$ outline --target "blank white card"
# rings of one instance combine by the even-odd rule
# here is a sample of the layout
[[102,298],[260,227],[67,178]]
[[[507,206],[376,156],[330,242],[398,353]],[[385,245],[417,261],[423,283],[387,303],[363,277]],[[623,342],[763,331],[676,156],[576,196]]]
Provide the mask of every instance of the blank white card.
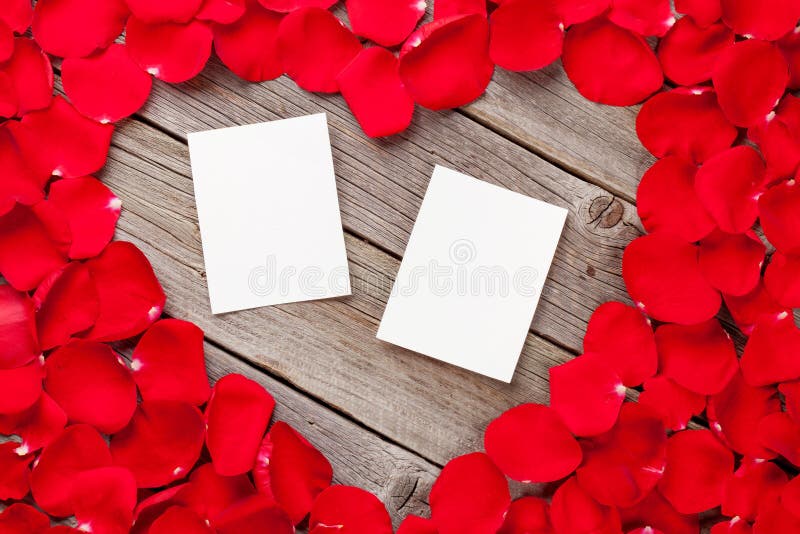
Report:
[[566,219],[566,210],[476,179],[437,165],[424,198],[377,334],[380,339],[440,360],[507,382],[511,381]]
[[212,314],[270,305],[350,295],[350,284],[326,116],[318,114],[297,118],[188,134],[190,156]]

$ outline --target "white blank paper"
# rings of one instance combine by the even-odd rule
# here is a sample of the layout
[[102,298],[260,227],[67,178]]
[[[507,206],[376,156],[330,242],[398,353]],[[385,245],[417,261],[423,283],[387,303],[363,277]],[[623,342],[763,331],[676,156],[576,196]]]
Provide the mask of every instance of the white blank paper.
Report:
[[268,305],[350,295],[350,284],[326,116],[318,114],[297,118],[188,134],[189,148],[211,307],[214,314]]
[[534,314],[567,214],[567,210],[493,185],[443,167],[436,166],[418,215],[377,334],[380,339],[420,353],[510,383]]

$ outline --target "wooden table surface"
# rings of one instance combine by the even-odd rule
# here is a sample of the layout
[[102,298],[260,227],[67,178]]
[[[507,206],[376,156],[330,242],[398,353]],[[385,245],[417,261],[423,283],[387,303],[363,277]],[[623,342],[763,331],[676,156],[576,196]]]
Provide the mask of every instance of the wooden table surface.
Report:
[[[637,181],[653,160],[638,142],[634,128],[636,109],[606,107],[589,103],[574,90],[558,64],[531,75],[498,70],[485,96],[463,109],[438,114],[419,108],[409,131],[384,141],[367,139],[339,96],[304,93],[286,78],[261,84],[243,83],[213,58],[203,74],[189,83],[171,86],[157,81],[147,107],[117,128],[107,166],[99,176],[124,202],[116,238],[135,242],[149,258],[168,295],[166,315],[196,322],[206,333],[206,356],[212,379],[236,371],[261,382],[277,399],[276,417],[294,425],[331,459],[337,482],[364,487],[384,500],[396,524],[409,513],[427,514],[427,493],[441,466],[454,456],[481,449],[484,426],[504,410],[521,402],[548,402],[548,368],[578,355],[586,323],[595,306],[610,299],[628,301],[621,276],[621,254],[625,245],[642,232],[633,203]],[[436,163],[569,209],[567,224],[513,381],[510,385],[476,375],[375,339],[378,323],[433,168]],[[277,306],[215,316],[210,313],[186,141],[188,132],[327,112],[354,295],[348,298]]]

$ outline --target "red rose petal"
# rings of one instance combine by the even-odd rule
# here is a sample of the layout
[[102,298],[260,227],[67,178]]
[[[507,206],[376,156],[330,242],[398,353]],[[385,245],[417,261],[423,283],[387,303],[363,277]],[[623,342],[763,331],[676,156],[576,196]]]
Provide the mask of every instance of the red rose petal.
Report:
[[740,296],[748,294],[757,287],[765,257],[766,248],[756,234],[750,231],[742,234],[730,234],[719,231],[715,231],[700,242],[699,259],[700,268],[708,281],[715,287],[726,294]]
[[648,526],[642,528],[633,530],[627,533],[628,534],[665,534],[660,531],[661,530],[654,529]]
[[679,85],[693,85],[705,82],[711,78],[714,66],[721,52],[734,43],[735,37],[734,33],[723,24],[718,23],[707,26],[701,26],[690,17],[684,17],[678,21],[666,34],[659,43],[657,53],[666,77]]
[[800,252],[800,189],[794,179],[769,188],[758,200],[758,207],[760,222],[766,236],[770,243],[783,253],[791,255]]
[[36,3],[32,24],[33,36],[46,52],[61,57],[83,57],[108,46],[121,34],[129,12],[124,0],[41,0]]
[[764,276],[764,283],[767,290],[774,299],[780,304],[787,307],[800,307],[800,258],[793,256],[788,257],[776,251],[772,256]]
[[20,367],[34,360],[41,353],[37,335],[33,301],[24,292],[18,292],[8,285],[1,285],[0,290],[0,369],[7,369]]
[[644,36],[663,36],[675,22],[669,0],[613,0],[611,8],[607,16],[609,20],[619,26],[633,31]]
[[170,400],[181,401],[198,406],[206,402],[210,394],[210,388],[205,368],[203,338],[203,331],[191,322],[174,319],[166,319],[157,322],[147,330],[141,338],[133,352],[131,366],[134,373],[134,378],[144,400]]
[[558,7],[564,23],[566,27],[580,23],[585,22],[596,17],[610,8],[610,0],[557,0]]
[[496,534],[553,534],[553,530],[549,518],[549,505],[546,500],[531,496],[526,496],[518,499],[512,502],[509,508],[502,527]]
[[204,0],[199,11],[195,16],[198,20],[214,22],[225,25],[234,23],[245,14],[246,8],[246,0]]
[[779,392],[783,395],[787,412],[796,422],[800,423],[800,381],[792,381],[790,382],[785,382],[778,385]]
[[548,407],[535,404],[522,404],[505,412],[489,424],[485,432],[484,443],[487,454],[506,475],[516,480],[531,482],[549,482],[558,480],[571,474],[581,462],[582,454],[580,446],[556,412]]
[[791,0],[721,0],[722,16],[725,23],[740,35],[770,41],[776,40],[795,28],[796,23],[800,17],[800,4]]
[[737,129],[728,122],[718,105],[715,91],[705,88],[679,88],[655,95],[643,105],[637,117],[636,128],[638,136],[643,145],[656,157],[678,156],[689,162],[700,163],[731,146],[738,134]]
[[133,475],[126,469],[119,467],[103,467],[81,472],[76,475],[72,497],[72,502],[79,530],[86,530],[99,533],[116,533],[127,532],[132,525],[133,511],[136,504],[136,485]]
[[660,416],[665,426],[670,430],[677,431],[685,429],[692,417],[699,415],[705,409],[706,397],[691,391],[679,385],[666,376],[660,375],[649,379],[644,382],[644,390],[639,396],[638,403],[649,407]]
[[[13,55],[14,49],[14,33],[8,25],[0,19],[0,63],[7,61]],[[15,112],[12,112],[6,116],[11,116]]]
[[192,510],[181,506],[172,506],[165,511],[162,515],[153,522],[148,531],[148,534],[213,534],[214,532],[210,526]]
[[726,481],[734,469],[734,458],[732,453],[707,430],[686,430],[673,435],[667,442],[667,466],[663,477],[658,485],[660,492],[680,513],[691,514],[698,513],[719,506],[722,500]]
[[[329,532],[334,532],[342,534],[358,534],[362,533],[379,534],[391,534],[392,530],[391,519],[384,505],[373,495],[361,489],[347,486],[331,486],[319,495],[314,503],[309,521],[309,532],[317,534],[325,534]],[[447,531],[439,531],[445,534]],[[433,500],[431,504],[433,509]]]
[[434,20],[437,20],[455,16],[475,14],[485,17],[487,16],[486,3],[484,0],[439,0],[434,2]]
[[[501,526],[511,501],[506,480],[502,473],[487,455],[482,453],[472,453],[454,459],[447,463],[431,489],[429,499],[433,519],[439,529],[440,534],[478,534],[488,532],[496,532]],[[315,514],[312,510],[312,521]]]
[[133,526],[130,530],[130,534],[140,534],[149,533],[151,525],[168,509],[174,505],[184,506],[182,496],[184,491],[189,487],[189,482],[184,484],[174,485],[167,489],[154,493],[140,501],[137,505],[134,511],[134,522]]
[[748,130],[748,137],[757,144],[767,163],[767,178],[770,184],[776,180],[793,178],[800,164],[800,99],[788,93],[782,99],[774,115],[770,114],[765,119]]
[[[772,466],[771,477],[764,477],[764,483],[769,489],[773,490],[779,487],[780,493],[780,499],[785,508],[800,519],[800,478],[795,477],[789,480],[785,472],[773,464],[765,464]],[[750,488],[743,488],[744,492]],[[752,494],[752,489],[747,493]],[[770,493],[767,497],[773,497]]]
[[[361,50],[362,46],[357,37],[338,19],[330,12],[318,7],[308,7],[293,11],[283,19],[278,30],[277,42],[278,52],[284,71],[303,89],[314,92],[333,93],[338,91],[336,77]],[[323,56],[319,51],[325,51]]]
[[[21,499],[26,496],[30,487],[29,478],[30,474],[29,467],[34,458],[34,455],[20,455],[18,451],[18,443],[11,441],[0,443],[0,500]],[[3,532],[2,526],[0,526],[0,532]]]
[[274,499],[286,512],[294,524],[299,524],[310,512],[315,498],[325,489],[330,486],[333,474],[330,464],[324,456],[301,435],[286,423],[278,421],[272,427],[262,442],[253,470],[254,480],[261,493]]
[[48,275],[66,265],[66,258],[48,231],[46,224],[33,209],[18,204],[14,209],[0,217],[0,272],[14,288],[25,291],[33,289]]
[[30,171],[21,155],[11,132],[8,128],[0,126],[0,166],[4,171],[4,178],[0,183],[0,215],[7,213],[18,203],[26,205],[32,205],[43,199],[42,185]]
[[200,411],[190,404],[176,401],[146,400],[139,405],[129,424],[111,439],[110,448],[115,465],[126,467],[132,472],[139,488],[150,488],[164,486],[185,477],[199,459],[204,439],[204,423]]
[[589,321],[583,341],[584,352],[598,355],[616,371],[625,386],[634,387],[641,385],[644,381],[655,374],[657,370],[658,360],[653,330],[648,319],[637,309],[618,302],[607,302],[595,309]]
[[100,305],[100,311],[94,327],[87,334],[88,338],[100,341],[110,341],[128,338],[143,331],[160,317],[166,298],[149,262],[140,250],[129,242],[115,241],[108,245],[100,255],[86,263],[97,289]]
[[710,529],[710,534],[753,534],[753,527],[747,522],[738,517],[736,517],[728,521],[723,521],[716,524]]
[[39,449],[47,445],[60,436],[67,422],[66,414],[50,396],[43,392],[37,401],[29,408],[23,412],[7,415],[0,415],[0,433],[8,435],[19,435],[22,439],[22,443],[18,448],[18,453],[28,453]]
[[400,79],[398,70],[399,64],[398,59],[388,50],[378,47],[371,47],[360,52],[350,64],[341,71],[337,77],[337,82],[342,95],[364,131],[369,137],[382,137],[392,135],[403,131],[410,125],[414,109],[414,103]]
[[128,423],[136,408],[136,387],[130,372],[119,359],[115,352],[107,345],[90,341],[75,341],[59,348],[46,359],[46,367],[45,389],[64,410],[71,421],[89,424],[106,434],[112,434],[122,429]]
[[284,13],[290,13],[306,7],[316,7],[326,10],[330,7],[335,4],[337,0],[258,0],[263,7],[272,11]]
[[592,354],[584,354],[564,364],[550,368],[550,406],[559,414],[570,431],[579,436],[593,436],[606,432],[614,426],[625,397],[626,389],[617,373],[599,356]]
[[168,2],[163,2],[156,0],[125,0],[133,16],[144,23],[153,24],[168,22],[185,23],[189,22],[199,10],[203,0],[172,0]]
[[33,15],[33,8],[31,0],[7,0],[4,4],[3,12],[0,15],[0,19],[6,24],[15,32],[21,34],[27,30],[31,22]]
[[557,60],[561,54],[564,40],[564,25],[555,0],[550,0],[539,3],[532,3],[527,0],[507,0],[492,13],[490,20],[491,39],[490,44],[490,57],[498,65],[509,70],[520,71],[538,70]]
[[[438,529],[432,521],[415,515],[408,515],[400,525],[397,531],[397,534],[438,534]],[[497,534],[508,534],[507,532],[500,530]]]
[[37,310],[36,319],[41,347],[46,350],[66,343],[73,336],[93,326],[99,312],[99,302],[94,282],[84,264],[72,262],[61,270],[53,273],[39,284],[33,298]]
[[274,79],[284,73],[277,49],[277,31],[284,15],[263,9],[259,4],[251,2],[245,14],[232,24],[214,26],[214,49],[221,60],[234,74],[248,81],[257,82]]
[[772,499],[765,503],[756,520],[754,534],[780,534],[792,532],[800,532],[800,518],[788,511],[784,506],[779,499]]
[[758,441],[756,429],[761,419],[767,415],[782,410],[776,387],[754,387],[747,384],[741,374],[738,372],[723,391],[708,398],[707,415],[711,429],[723,442],[738,453],[755,458],[768,459],[775,457],[771,451],[764,449]]
[[11,534],[24,534],[37,533],[50,528],[50,521],[48,517],[31,506],[23,503],[13,503],[0,513],[0,532]]
[[426,5],[424,1],[413,2],[408,0],[347,0],[346,5],[349,21],[355,34],[366,38],[382,46],[389,47],[397,45],[403,41],[414,29],[424,14]]
[[[271,500],[261,495],[255,495],[233,505],[222,513],[214,522],[214,528],[217,534],[261,534],[267,532],[271,534],[294,534],[295,530],[287,514]],[[346,530],[342,529],[336,531],[346,534]]]
[[756,324],[763,319],[773,320],[783,313],[787,313],[790,311],[779,305],[769,294],[763,286],[763,284],[759,284],[756,289],[746,295],[739,297],[725,295],[725,303],[732,316],[736,322],[737,326],[744,334],[749,336],[752,332]]
[[62,62],[62,81],[65,93],[76,108],[86,116],[103,123],[114,122],[131,115],[142,107],[149,97],[152,83],[151,77],[145,72],[130,58],[127,48],[120,44],[112,44],[109,48],[100,53],[87,58],[68,58]]
[[621,531],[619,514],[616,508],[602,505],[593,499],[578,483],[574,476],[562,484],[554,494],[551,505],[551,520],[556,534],[617,534]]
[[[18,107],[18,97],[14,85],[14,81],[9,74],[0,69],[0,118],[8,118],[12,117],[17,113]],[[11,207],[4,207],[2,211],[7,211]]]
[[762,386],[796,379],[800,377],[800,360],[796,356],[800,350],[800,332],[794,322],[792,315],[784,313],[775,318],[763,318],[755,327],[745,347],[741,360],[741,366],[743,374],[748,383],[755,386]]
[[72,499],[77,475],[81,472],[111,465],[111,456],[105,441],[93,427],[86,425],[75,425],[68,428],[43,450],[32,472],[31,479],[31,489],[36,503],[46,512],[54,516],[65,517],[74,514]]
[[800,32],[796,27],[793,31],[788,33],[777,41],[777,45],[788,63],[790,76],[789,88],[793,90],[800,88]]
[[174,23],[148,24],[134,17],[130,17],[126,29],[126,46],[131,58],[143,69],[157,78],[170,83],[180,83],[191,79],[202,71],[210,56],[213,37],[211,29],[202,22],[194,21],[184,25]]
[[748,521],[755,520],[759,510],[764,503],[780,495],[789,480],[788,475],[774,463],[765,461],[756,461],[745,459],[740,467],[731,475],[726,484],[722,504],[722,514],[731,517],[739,517]]
[[788,83],[788,66],[780,51],[771,43],[755,40],[748,40],[739,42],[727,48],[720,54],[713,71],[712,80],[718,96],[720,106],[730,121],[736,126],[749,127],[761,120],[776,106]]
[[0,370],[0,414],[15,414],[23,411],[34,405],[42,393],[42,370],[41,363],[38,359],[26,365],[18,368]]
[[237,475],[249,471],[254,464],[260,444],[275,405],[274,399],[261,385],[240,375],[230,374],[220,379],[215,385],[205,412],[207,428],[207,444],[214,467],[219,474],[225,476]]
[[197,468],[192,472],[189,483],[182,489],[177,497],[180,502],[190,508],[205,520],[212,521],[224,511],[239,502],[245,501],[257,493],[247,474],[243,474],[229,477],[219,475],[215,470],[212,464],[208,463]]
[[657,491],[653,491],[649,496],[633,507],[620,510],[624,529],[629,529],[648,526],[670,534],[697,534],[700,530],[698,518],[696,514],[687,515],[679,514],[665,498]]
[[699,267],[697,247],[664,234],[653,234],[638,238],[629,244],[623,255],[623,277],[629,293],[634,300],[647,314],[660,321],[688,324],[695,324],[708,320],[716,314],[721,304],[720,294],[705,280]]
[[1,72],[7,75],[14,95],[15,111],[7,116],[15,115],[20,117],[32,111],[43,109],[49,106],[53,97],[53,70],[49,59],[36,42],[24,37],[17,37],[14,41],[14,52],[10,59],[0,67]]
[[786,412],[776,412],[768,415],[761,419],[757,428],[759,440],[764,447],[774,451],[796,466],[800,466],[800,427]]
[[628,30],[619,27],[604,19],[599,18],[592,21],[575,26],[568,31],[565,39],[562,61],[567,75],[582,95],[592,101],[615,106],[628,106],[642,101],[662,87],[663,75],[656,56],[642,37]]
[[494,66],[488,52],[489,28],[485,17],[474,14],[439,19],[423,26],[409,36],[400,53],[400,76],[413,99],[422,106],[435,110],[455,108],[473,101],[483,94],[492,77]]
[[695,190],[695,175],[697,170],[694,165],[676,156],[668,156],[658,160],[654,164],[643,176],[637,191],[637,210],[643,225],[648,232],[663,232],[687,242],[695,242],[705,237],[717,227],[715,223],[700,201]]

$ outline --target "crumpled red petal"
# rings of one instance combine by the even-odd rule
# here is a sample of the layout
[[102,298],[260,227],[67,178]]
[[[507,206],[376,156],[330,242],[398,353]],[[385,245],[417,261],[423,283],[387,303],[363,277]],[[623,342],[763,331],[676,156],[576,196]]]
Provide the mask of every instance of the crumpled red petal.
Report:
[[562,484],[554,494],[551,504],[551,520],[556,534],[617,534],[621,531],[619,514],[617,508],[604,506],[593,499],[578,483],[574,476]]
[[725,295],[725,303],[735,321],[737,326],[744,334],[749,336],[755,327],[755,325],[763,319],[773,320],[782,314],[790,311],[776,302],[760,282],[755,289],[746,295],[739,297]]
[[129,12],[124,0],[41,0],[36,3],[32,24],[33,36],[45,51],[58,57],[84,57],[97,50],[106,48],[121,34]]
[[41,362],[37,359],[21,367],[10,369],[0,369],[0,414],[16,414],[30,408],[39,398],[42,392],[42,380],[43,374]]
[[128,531],[132,525],[133,513],[137,498],[135,481],[133,476],[126,468],[116,467],[102,467],[81,472],[76,475],[72,497],[72,501],[78,529],[99,533],[119,533]]
[[599,356],[592,354],[584,354],[564,364],[550,368],[550,405],[561,418],[572,433],[579,436],[593,436],[606,432],[614,426],[625,397],[626,389],[617,373]]
[[215,385],[205,411],[207,430],[206,442],[215,469],[220,475],[231,476],[245,473],[253,467],[259,447],[275,405],[274,399],[261,385],[241,375],[231,374],[223,377]]
[[11,132],[6,126],[0,126],[0,165],[4,171],[4,178],[0,184],[0,215],[7,213],[18,203],[26,205],[32,205],[43,199],[42,183],[32,174],[22,157]]
[[50,525],[50,520],[47,516],[28,504],[20,503],[13,503],[0,513],[0,532],[11,534],[36,533],[49,529]]
[[[438,534],[438,529],[433,521],[412,514],[405,517],[397,530],[397,534]],[[510,533],[502,530],[497,532],[500,534],[510,534]]]
[[186,23],[193,19],[200,8],[203,0],[172,0],[168,2],[162,2],[155,0],[125,0],[132,15],[143,22],[150,24],[170,22],[182,23]]
[[399,60],[389,51],[379,47],[372,47],[362,50],[339,74],[336,80],[343,97],[366,134],[371,137],[382,137],[395,134],[404,130],[410,125],[414,110],[414,102],[408,93],[399,75]]
[[323,455],[300,434],[285,422],[278,421],[272,427],[262,442],[253,470],[253,477],[260,492],[274,499],[286,512],[294,524],[299,524],[310,512],[315,498],[331,484],[333,473],[331,465]]
[[677,12],[682,14],[689,15],[696,23],[702,27],[706,27],[720,20],[722,13],[720,0],[675,0],[675,7]]
[[20,367],[29,363],[41,354],[37,333],[34,303],[24,292],[15,291],[10,285],[1,285],[0,290],[0,369],[7,369]]
[[214,532],[210,526],[191,509],[180,506],[173,506],[168,509],[154,521],[148,530],[148,534],[213,534]]
[[721,0],[722,16],[724,22],[738,34],[751,38],[762,39],[766,41],[774,41],[794,29],[800,17],[800,5],[791,0]]
[[734,470],[734,457],[731,451],[716,439],[710,430],[685,430],[670,437],[667,442],[667,465],[663,477],[658,485],[660,492],[675,508],[678,512],[686,514],[696,514],[718,506],[722,501],[725,484],[729,476]]
[[671,379],[661,375],[649,379],[644,382],[644,391],[639,395],[638,403],[649,407],[659,415],[666,428],[677,431],[685,429],[692,417],[699,415],[705,409],[706,397],[680,386]]
[[769,188],[758,200],[758,208],[761,225],[769,242],[782,253],[789,255],[800,253],[800,202],[800,189],[794,179]]
[[800,362],[795,356],[800,350],[800,332],[794,323],[793,316],[787,313],[782,313],[776,317],[766,317],[757,323],[745,347],[741,360],[741,366],[745,381],[754,386],[762,386],[796,379],[800,378]]
[[[440,534],[478,534],[488,532],[496,532],[501,526],[511,501],[507,482],[503,474],[486,454],[477,452],[457,457],[447,463],[431,489],[429,499],[432,517],[438,528]],[[315,514],[312,510],[312,521]]]
[[[222,513],[214,522],[214,528],[217,534],[261,534],[265,532],[272,534],[294,534],[295,530],[288,516],[281,508],[268,498],[262,495],[255,495],[236,503]],[[347,530],[341,529],[336,531],[346,534]]]
[[374,495],[358,488],[337,485],[332,486],[321,493],[314,503],[309,521],[309,532],[316,534],[325,534],[329,532],[337,532],[343,534],[356,534],[369,532],[376,534],[391,534],[392,530],[391,520],[385,506]]
[[699,266],[697,247],[665,234],[659,233],[640,237],[629,244],[623,255],[623,278],[630,295],[640,308],[652,317],[660,321],[684,324],[695,324],[708,320],[716,314],[721,304],[721,296],[706,280]]
[[609,9],[611,3],[610,0],[557,0],[558,8],[564,23],[568,27],[575,24],[585,22],[596,17]]
[[219,23],[225,25],[234,23],[245,13],[247,5],[245,0],[204,0],[199,11],[195,17],[199,20]]
[[649,526],[670,534],[697,534],[700,529],[698,516],[694,514],[685,515],[678,513],[659,491],[653,491],[642,501],[633,507],[620,509],[624,530]]
[[70,340],[72,336],[88,329],[94,324],[99,312],[99,302],[94,283],[86,266],[78,262],[71,262],[61,270],[53,273],[41,282],[34,293],[33,301],[37,309],[36,320],[41,348],[47,350],[63,344]]
[[725,49],[719,56],[712,75],[713,84],[717,92],[720,106],[730,122],[737,126],[748,127],[757,123],[769,114],[776,105],[786,89],[788,81],[788,66],[781,52],[771,43],[754,39],[739,42]]
[[763,417],[758,425],[757,431],[759,439],[762,445],[767,448],[774,451],[796,466],[800,466],[800,426],[792,419],[790,415],[784,412],[776,412]]
[[658,360],[653,330],[648,319],[637,309],[618,302],[607,302],[595,309],[588,323],[583,342],[584,353],[596,354],[615,370],[626,387],[635,387],[640,385],[657,372]]
[[67,423],[66,415],[59,405],[48,395],[43,391],[37,401],[28,409],[18,413],[0,415],[0,434],[21,436],[22,442],[18,449],[18,453],[25,454],[38,450],[47,445],[60,436]]
[[695,165],[677,156],[668,156],[656,161],[642,177],[637,192],[637,211],[643,225],[648,232],[668,233],[686,242],[695,242],[705,237],[716,228],[716,224],[700,201],[695,189],[695,175],[697,171]]
[[517,499],[511,503],[502,526],[496,534],[553,534],[553,530],[549,517],[549,505],[547,501],[533,496],[526,496]]
[[555,0],[548,0],[544,2],[532,3],[527,0],[507,0],[492,13],[490,20],[490,58],[499,66],[509,70],[520,71],[537,70],[546,66],[558,59],[562,52],[564,37],[564,25]]
[[666,77],[675,83],[681,85],[689,86],[705,82],[711,78],[714,66],[721,52],[734,43],[735,35],[728,27],[721,23],[716,23],[705,27],[698,24],[690,17],[684,17],[677,21],[660,41],[657,50],[657,54]]
[[569,78],[583,96],[592,101],[615,106],[626,106],[639,103],[661,88],[663,81],[663,76],[660,65],[653,51],[641,36],[601,18],[575,26],[568,31],[565,39],[562,59],[564,68]]
[[722,504],[722,514],[731,517],[739,517],[748,521],[755,520],[759,510],[764,503],[779,496],[789,480],[788,475],[782,469],[772,462],[745,458],[739,468],[731,475],[726,484]]
[[681,88],[659,93],[648,100],[642,107],[637,117],[636,128],[638,136],[643,145],[656,157],[678,156],[691,163],[700,163],[731,146],[738,134],[737,129],[729,123],[718,104],[716,92],[708,88]]
[[58,517],[65,517],[74,514],[72,499],[77,475],[82,472],[97,468],[110,466],[112,462],[108,447],[102,436],[92,426],[80,424],[68,427],[57,439],[45,447],[32,471],[31,480],[31,490],[37,505],[48,514]]
[[274,79],[283,74],[283,69],[277,48],[277,31],[284,15],[263,9],[259,3],[251,2],[243,16],[231,24],[213,26],[214,40],[214,50],[224,64],[236,75],[248,81],[257,82]]
[[726,294],[738,296],[746,295],[755,289],[759,282],[766,251],[766,247],[752,230],[741,234],[730,234],[720,231],[715,231],[700,242],[699,259],[700,268],[708,281],[715,287]]
[[389,47],[397,45],[403,41],[414,29],[419,21],[425,13],[425,2],[414,2],[406,0],[347,0],[346,5],[349,22],[354,33],[370,40],[382,46]]
[[111,348],[107,345],[91,341],[77,340],[61,347],[52,353],[46,360],[45,390],[64,410],[71,421],[89,424],[106,434],[112,434],[125,427],[136,409],[136,387],[130,372]]
[[526,482],[549,482],[561,479],[569,475],[580,465],[582,458],[581,448],[557,413],[549,407],[536,404],[523,404],[509,409],[489,424],[485,431],[484,446],[488,455],[507,477]]
[[179,83],[189,80],[201,72],[209,59],[212,47],[213,33],[205,23],[198,21],[193,21],[187,24],[168,23],[156,24],[149,24],[131,16],[126,27],[126,46],[131,57],[143,70],[168,83]]
[[26,291],[33,289],[47,276],[66,264],[66,257],[59,244],[49,231],[47,224],[34,209],[18,204],[14,209],[0,217],[0,272],[10,285],[16,289]]
[[141,251],[132,244],[124,241],[114,241],[108,245],[100,255],[86,263],[97,289],[100,305],[100,311],[93,328],[85,335],[89,338],[100,341],[113,341],[131,337],[143,331],[159,318],[164,307],[166,297],[155,275],[149,262]]
[[186,476],[198,460],[202,449],[205,431],[202,415],[196,407],[184,402],[164,400],[144,400],[138,407],[128,425],[111,438],[110,448],[115,465],[127,467],[134,476],[138,487],[143,488],[153,488],[167,485]]
[[49,106],[53,98],[53,70],[49,59],[36,42],[26,37],[17,37],[14,41],[14,52],[10,59],[0,67],[0,71],[8,76],[10,94],[13,94],[14,105],[14,112],[3,115],[21,117],[32,111],[43,109]]
[[337,0],[258,0],[263,7],[272,11],[284,13],[290,13],[306,7],[315,7],[327,10],[330,7],[335,4]]
[[[35,457],[31,454],[25,455],[18,454],[18,443],[11,441],[0,443],[0,500],[8,500],[12,499],[19,500],[26,496],[29,490],[30,486],[29,478],[30,474],[29,466]],[[3,532],[2,526],[0,526],[0,532]]]
[[644,36],[663,36],[675,22],[669,0],[613,0],[607,16],[610,21],[619,26]]
[[484,0],[439,0],[434,3],[434,20],[437,20],[455,16],[476,14],[485,18],[487,14],[486,3]]
[[[293,11],[283,19],[278,30],[277,43],[278,53],[283,69],[300,88],[313,92],[334,93],[339,90],[335,79],[339,74],[361,50],[362,46],[357,37],[338,19],[330,12],[318,7],[308,7]],[[321,56],[320,51],[326,51]]]
[[[235,504],[256,495],[256,490],[247,474],[243,474],[230,477],[218,475],[212,464],[208,463],[198,467],[191,473],[189,483],[183,486],[177,496],[180,503],[189,507],[201,517],[210,522],[216,519],[221,513]],[[170,501],[172,496],[166,494],[162,500],[164,502]]]
[[400,76],[413,99],[419,104],[429,109],[438,110],[453,108],[468,104],[483,94],[491,79],[494,69],[494,65],[488,54],[489,27],[486,18],[480,15],[472,14],[439,19],[423,26],[410,35],[400,51]]

